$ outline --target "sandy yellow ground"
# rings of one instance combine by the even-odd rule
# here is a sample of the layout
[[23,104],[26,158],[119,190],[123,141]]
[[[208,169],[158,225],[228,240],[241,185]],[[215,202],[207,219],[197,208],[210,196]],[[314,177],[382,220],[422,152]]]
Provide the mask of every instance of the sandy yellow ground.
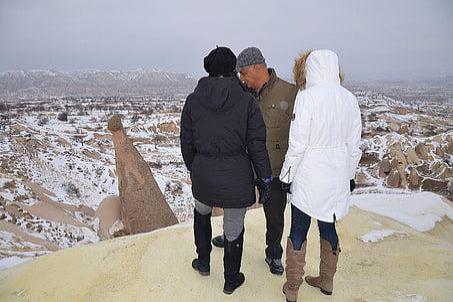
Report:
[[[214,249],[212,254],[211,277],[202,277],[193,271],[190,264],[195,252],[191,225],[181,225],[152,233],[106,241],[91,245],[59,251],[0,273],[0,301],[261,301],[284,301],[281,289],[284,279],[270,274],[264,262],[264,215],[262,209],[248,211],[246,219],[245,247],[242,267],[246,277],[246,283],[231,296],[227,296],[222,293],[223,279],[222,250]],[[420,233],[392,220],[353,208],[350,213],[338,226],[342,249],[338,272],[335,281],[334,295],[330,297],[322,296],[320,291],[303,284],[299,294],[299,301],[453,301],[453,230],[453,223],[445,220],[429,233]],[[318,231],[313,222],[309,238],[306,271],[310,274],[317,273],[319,248]],[[389,237],[377,243],[363,243],[357,238],[372,230],[385,228],[408,232],[406,237]],[[214,234],[221,234],[221,217],[213,219]],[[284,233],[287,236],[289,219]]]

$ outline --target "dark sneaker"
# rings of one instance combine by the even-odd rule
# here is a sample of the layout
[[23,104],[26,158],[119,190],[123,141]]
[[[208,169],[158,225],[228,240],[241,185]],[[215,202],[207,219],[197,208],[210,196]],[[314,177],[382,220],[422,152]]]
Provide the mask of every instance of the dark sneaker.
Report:
[[282,275],[284,271],[284,268],[282,264],[281,259],[275,259],[265,258],[265,261],[268,265],[271,273],[277,275]]
[[217,236],[212,239],[212,243],[215,247],[222,248],[224,247],[224,235],[221,235]]
[[239,272],[237,275],[236,279],[232,280],[234,281],[225,282],[223,292],[228,295],[231,294],[239,287],[245,282],[245,277],[243,273]]
[[209,276],[210,274],[210,267],[209,265],[205,265],[201,264],[201,262],[197,259],[193,259],[192,263],[192,267],[197,271],[198,271],[200,275],[205,276]]

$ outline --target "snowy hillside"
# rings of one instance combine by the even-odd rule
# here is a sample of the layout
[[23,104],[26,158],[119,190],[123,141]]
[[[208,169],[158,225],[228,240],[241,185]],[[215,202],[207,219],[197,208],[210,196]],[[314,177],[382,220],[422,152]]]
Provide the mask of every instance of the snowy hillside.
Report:
[[[107,196],[118,195],[118,186],[115,171],[115,156],[110,134],[106,129],[108,116],[115,113],[125,114],[124,124],[135,145],[149,163],[162,192],[179,220],[184,222],[191,214],[190,189],[187,172],[183,164],[179,149],[179,116],[183,103],[179,101],[166,102],[148,101],[139,103],[129,102],[119,102],[103,105],[101,100],[95,104],[91,101],[77,101],[41,103],[17,104],[17,108],[10,108],[9,114],[13,118],[4,124],[4,128],[0,133],[0,219],[9,225],[9,229],[0,234],[0,240],[7,242],[28,242],[22,233],[30,235],[59,248],[75,246],[101,240],[97,233],[99,226],[97,208]],[[0,257],[27,257],[41,254],[49,249],[45,247],[21,249],[9,244],[1,244]],[[56,119],[58,112],[64,110],[70,111],[68,122]]]

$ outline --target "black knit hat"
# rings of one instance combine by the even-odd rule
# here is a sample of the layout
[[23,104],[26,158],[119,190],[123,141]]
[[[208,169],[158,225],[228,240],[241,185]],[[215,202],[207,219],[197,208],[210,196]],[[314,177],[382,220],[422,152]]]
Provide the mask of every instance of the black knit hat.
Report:
[[236,57],[230,49],[226,47],[218,47],[218,46],[210,52],[204,59],[204,67],[205,69],[211,77],[224,76],[230,76],[234,74],[236,65]]

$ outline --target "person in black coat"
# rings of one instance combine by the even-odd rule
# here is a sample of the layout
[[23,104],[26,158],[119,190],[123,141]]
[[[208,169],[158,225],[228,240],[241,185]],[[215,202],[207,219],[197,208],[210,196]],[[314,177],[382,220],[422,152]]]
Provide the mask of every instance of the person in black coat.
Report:
[[182,155],[186,166],[190,172],[192,183],[192,192],[195,200],[194,225],[195,244],[198,257],[192,261],[192,267],[202,275],[210,275],[211,230],[211,217],[212,207],[224,208],[224,231],[226,239],[224,249],[224,293],[230,294],[246,280],[240,270],[243,246],[245,208],[255,203],[255,185],[257,185],[260,193],[260,202],[264,203],[270,200],[271,167],[266,147],[266,129],[260,109],[254,97],[243,90],[235,73],[236,57],[228,47],[216,47],[204,60],[204,66],[209,75],[200,79],[193,93],[188,96],[182,112],[180,138]]

